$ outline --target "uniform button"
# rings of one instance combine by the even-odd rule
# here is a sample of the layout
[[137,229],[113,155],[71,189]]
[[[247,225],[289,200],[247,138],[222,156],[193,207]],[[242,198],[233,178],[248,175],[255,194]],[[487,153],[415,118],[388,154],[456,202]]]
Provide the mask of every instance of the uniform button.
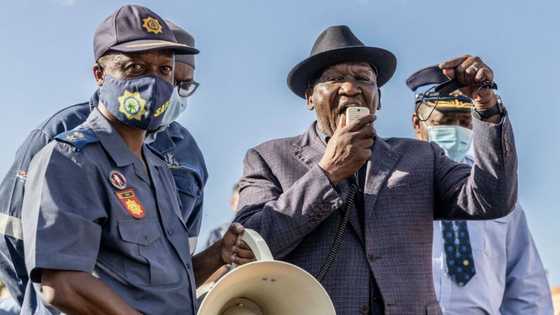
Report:
[[173,235],[174,231],[171,227],[170,230],[169,228],[167,232],[169,236]]

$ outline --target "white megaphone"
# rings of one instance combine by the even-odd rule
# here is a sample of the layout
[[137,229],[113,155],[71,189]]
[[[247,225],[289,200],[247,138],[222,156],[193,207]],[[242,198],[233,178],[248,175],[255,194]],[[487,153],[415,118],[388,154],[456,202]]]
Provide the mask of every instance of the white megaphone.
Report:
[[[236,267],[204,291],[208,292],[204,298],[198,311],[197,315],[336,315],[332,301],[322,285],[310,274],[304,270],[290,263],[274,260],[266,243],[258,233],[250,229],[245,229],[242,238],[254,253],[257,261]],[[199,291],[199,295],[204,293]]]

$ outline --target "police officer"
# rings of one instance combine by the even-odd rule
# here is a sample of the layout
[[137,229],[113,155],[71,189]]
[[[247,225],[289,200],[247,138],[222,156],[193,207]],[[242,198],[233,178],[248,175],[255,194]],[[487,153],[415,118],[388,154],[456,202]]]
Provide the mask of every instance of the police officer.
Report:
[[[25,267],[20,217],[26,176],[29,164],[34,155],[58,134],[68,131],[83,123],[93,108],[97,106],[98,99],[97,91],[91,101],[73,105],[59,111],[31,132],[18,151],[15,161],[0,187],[0,227],[6,227],[0,230],[0,279],[8,286],[10,293],[14,298],[15,308],[19,309],[22,305],[22,314],[33,314],[43,307],[31,287],[26,290],[28,282],[27,271]],[[203,189],[207,179],[207,171],[202,154],[195,140],[188,130],[174,120],[186,109],[188,97],[195,92],[199,84],[194,79],[195,55],[175,55],[175,86],[170,105],[163,118],[161,127],[147,136],[146,141],[166,162],[172,171],[181,201],[181,207],[189,232],[189,240],[191,253],[195,248],[202,217]],[[194,48],[194,38],[187,32],[167,19],[167,24],[173,32],[178,42]]]
[[45,300],[66,313],[135,314],[139,312],[150,314],[194,314],[194,284],[202,280],[223,264],[231,262],[242,263],[252,259],[252,253],[235,246],[243,227],[234,225],[220,242],[192,259],[189,250],[189,236],[185,218],[186,205],[177,198],[172,174],[167,164],[160,159],[162,152],[154,152],[144,144],[146,131],[159,128],[170,105],[169,99],[173,92],[173,54],[169,51],[193,53],[195,49],[178,43],[167,25],[154,12],[139,6],[124,6],[103,22],[96,30],[94,75],[100,88],[98,95],[99,104],[84,123],[73,130],[60,135],[37,154],[29,169],[22,211],[26,264],[32,281],[40,283]]
[[[439,304],[446,315],[465,314],[532,314],[537,315],[552,314],[552,304],[545,270],[530,232],[524,211],[518,203],[512,213],[500,219],[481,221],[448,220],[434,221],[432,254],[434,285]],[[433,86],[425,92],[417,94],[412,122],[417,140],[437,143],[451,160],[473,165],[475,160],[471,151],[473,115],[475,103],[472,99],[463,95],[459,90],[453,91],[436,90],[435,83],[443,87],[451,83],[438,67],[428,67],[413,74],[407,81],[409,87],[414,91],[423,86]]]

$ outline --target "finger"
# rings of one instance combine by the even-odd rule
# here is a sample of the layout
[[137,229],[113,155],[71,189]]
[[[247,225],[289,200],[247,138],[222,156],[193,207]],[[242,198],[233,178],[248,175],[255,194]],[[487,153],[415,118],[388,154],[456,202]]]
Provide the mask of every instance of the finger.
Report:
[[238,265],[242,265],[252,262],[256,261],[256,259],[245,259],[237,257],[236,258],[233,262]]
[[242,234],[244,230],[244,227],[239,223],[235,222],[231,224],[228,230],[228,232],[230,232],[236,235]]
[[475,78],[475,82],[482,82],[489,81],[493,81],[494,76],[492,70],[487,67],[488,66],[483,66],[482,68],[477,71]]
[[236,246],[242,249],[250,250],[250,248],[245,242],[240,239],[242,238],[240,238],[238,243],[240,244],[236,244]]
[[241,249],[237,247],[234,247],[234,252],[238,257],[243,258],[249,259],[254,258],[254,255],[252,251],[250,250]]
[[443,62],[439,64],[439,68],[443,70],[446,69],[450,69],[455,68],[465,61],[471,55],[465,55],[463,56],[454,58],[450,60]]
[[451,69],[444,69],[442,70],[445,76],[446,76],[450,79],[455,79],[456,75],[456,72],[454,68],[449,68]]
[[370,149],[363,149],[359,151],[358,151],[356,155],[357,155],[358,159],[363,160],[369,160],[372,154],[372,150]]
[[372,114],[361,117],[355,121],[351,122],[349,126],[348,127],[348,131],[352,132],[353,131],[357,131],[363,128],[365,125],[373,123],[374,119]]
[[371,138],[367,139],[362,139],[356,142],[356,146],[362,148],[368,148],[368,149],[372,147],[374,143],[374,140]]
[[337,126],[337,130],[341,130],[342,128],[346,127],[346,120],[344,115],[340,115],[338,119]]
[[458,66],[456,68],[456,77],[457,81],[466,85],[470,85],[468,84],[474,81],[473,80],[466,71],[468,68],[475,64],[477,58],[473,57],[469,57],[462,63]]
[[361,129],[357,131],[351,133],[351,137],[354,139],[372,139],[374,136],[374,130],[372,125],[366,125]]

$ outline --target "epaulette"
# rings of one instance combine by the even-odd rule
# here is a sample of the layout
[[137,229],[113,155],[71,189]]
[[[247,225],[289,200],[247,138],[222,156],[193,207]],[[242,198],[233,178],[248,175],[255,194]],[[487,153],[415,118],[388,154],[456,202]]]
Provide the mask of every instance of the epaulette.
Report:
[[69,144],[74,147],[78,151],[79,151],[89,144],[94,143],[99,141],[96,134],[92,129],[88,128],[77,128],[79,129],[74,129],[60,134],[55,137],[56,140]]

